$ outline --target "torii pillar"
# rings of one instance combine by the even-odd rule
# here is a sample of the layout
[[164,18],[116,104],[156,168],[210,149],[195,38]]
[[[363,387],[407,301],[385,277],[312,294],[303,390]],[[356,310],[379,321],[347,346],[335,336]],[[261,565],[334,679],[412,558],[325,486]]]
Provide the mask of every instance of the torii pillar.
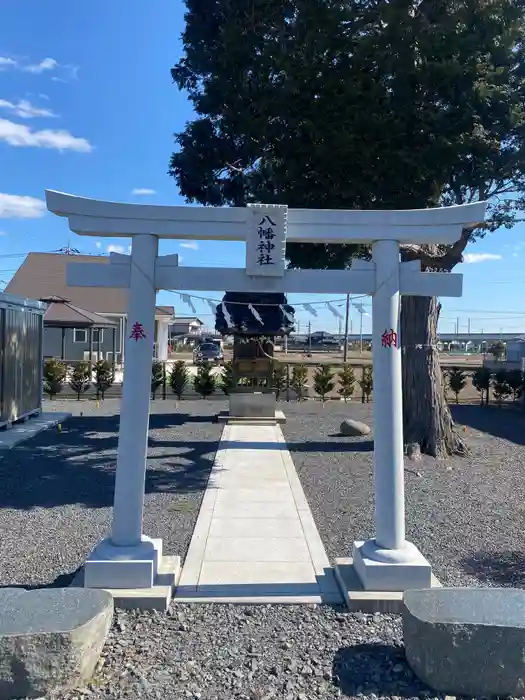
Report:
[[353,548],[353,566],[364,589],[370,591],[402,591],[412,588],[430,588],[432,584],[432,572],[430,564],[414,545],[405,539],[404,457],[401,347],[400,324],[400,251],[398,241],[385,241],[373,242],[372,255],[376,275],[375,289],[372,299],[372,341],[374,400],[373,404],[374,434],[375,535],[372,540],[355,542]]

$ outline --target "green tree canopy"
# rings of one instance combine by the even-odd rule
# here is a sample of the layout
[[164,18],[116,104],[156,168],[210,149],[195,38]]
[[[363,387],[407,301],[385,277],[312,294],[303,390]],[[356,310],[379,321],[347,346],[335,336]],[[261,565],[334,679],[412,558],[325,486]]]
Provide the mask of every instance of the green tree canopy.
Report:
[[[386,209],[420,208],[489,199],[489,227],[464,232],[455,246],[403,249],[404,259],[420,259],[425,269],[451,269],[458,263],[469,240],[499,226],[511,226],[516,213],[524,208],[525,176],[525,93],[523,44],[525,0],[205,0],[187,0],[184,55],[171,72],[177,86],[188,93],[197,115],[176,138],[178,149],[171,158],[170,171],[187,201],[210,205],[243,205],[250,202],[284,203],[291,207]],[[452,423],[444,401],[444,387],[436,357],[413,358],[416,347],[433,353],[439,306],[432,299],[403,300],[402,337],[406,343],[404,361],[417,369],[417,379],[405,382],[405,433],[430,453],[460,451],[460,439],[452,437]],[[366,252],[357,246],[292,244],[286,248],[291,267],[343,268],[350,265],[352,256]],[[418,404],[414,398],[418,391],[425,398]]]

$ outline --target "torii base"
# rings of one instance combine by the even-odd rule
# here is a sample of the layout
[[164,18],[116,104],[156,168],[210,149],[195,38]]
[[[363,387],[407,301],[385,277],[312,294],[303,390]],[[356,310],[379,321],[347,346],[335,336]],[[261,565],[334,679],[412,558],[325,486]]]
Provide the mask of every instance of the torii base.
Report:
[[180,575],[180,557],[166,556],[162,554],[162,540],[143,536],[141,544],[134,547],[117,547],[108,539],[104,540],[94,549],[73,581],[72,586],[102,589],[110,592],[117,607],[129,609],[144,609],[167,610]]
[[[335,559],[335,576],[344,600],[350,612],[358,612],[370,614],[377,613],[402,614],[403,610],[403,599],[404,591],[390,591],[384,590],[378,591],[368,590],[364,588],[354,565],[353,557]],[[441,587],[439,580],[431,573],[430,588]]]
[[374,540],[365,541],[358,541],[354,543],[352,556],[354,568],[365,590],[376,591],[403,591],[411,589],[425,589],[431,587],[432,574],[431,565],[413,543],[406,542],[405,547],[400,550],[386,550],[378,548]]

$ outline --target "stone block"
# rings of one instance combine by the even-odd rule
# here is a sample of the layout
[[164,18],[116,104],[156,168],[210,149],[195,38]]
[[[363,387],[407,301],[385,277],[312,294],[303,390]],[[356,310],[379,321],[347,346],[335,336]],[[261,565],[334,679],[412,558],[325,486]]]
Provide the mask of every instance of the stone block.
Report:
[[340,430],[341,435],[346,436],[360,436],[369,435],[371,432],[371,428],[364,423],[350,419],[346,419],[341,423]]
[[411,590],[404,593],[403,624],[407,661],[416,675],[436,691],[453,695],[465,695],[479,697],[503,696],[522,697],[525,693],[525,590],[497,588],[443,588],[430,590]]
[[230,417],[249,418],[265,418],[267,417],[274,418],[276,407],[276,401],[274,393],[266,393],[258,392],[256,393],[232,393],[229,398],[229,409]]
[[91,553],[86,561],[84,569],[84,587],[108,589],[151,588],[154,584],[157,575],[158,565],[162,558],[162,540],[157,538],[149,538],[143,535],[141,544],[128,547],[116,547],[108,538],[99,543]]
[[88,682],[100,657],[113,618],[113,600],[110,594],[101,590],[63,588],[28,591],[21,589],[0,589],[0,699],[7,700],[18,698],[35,698],[66,689],[81,686]]

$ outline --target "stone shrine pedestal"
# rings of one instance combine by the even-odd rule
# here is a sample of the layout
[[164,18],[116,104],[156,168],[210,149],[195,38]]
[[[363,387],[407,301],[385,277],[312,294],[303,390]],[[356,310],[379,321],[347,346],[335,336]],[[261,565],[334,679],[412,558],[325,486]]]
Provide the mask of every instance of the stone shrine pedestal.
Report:
[[247,423],[259,422],[284,423],[286,420],[283,412],[276,409],[276,399],[273,392],[254,392],[250,390],[249,392],[237,391],[229,395],[229,411],[220,413],[218,417],[218,421],[225,422],[233,421]]

